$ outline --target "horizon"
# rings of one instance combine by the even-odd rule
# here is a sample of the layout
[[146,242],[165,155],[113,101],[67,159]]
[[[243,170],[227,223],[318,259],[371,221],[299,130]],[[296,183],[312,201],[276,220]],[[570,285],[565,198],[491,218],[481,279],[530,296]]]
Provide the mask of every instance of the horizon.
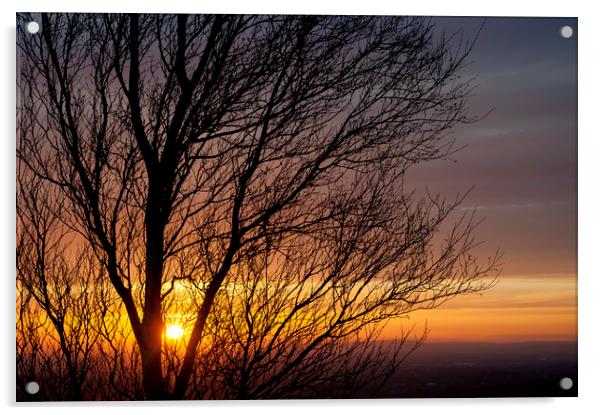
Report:
[[[577,377],[577,19],[571,18],[219,15],[20,13],[18,17],[17,136],[17,387],[20,399],[243,399],[365,396],[370,389],[377,397],[472,396],[573,396],[577,388],[559,390],[558,376]],[[33,378],[56,386],[35,398],[27,388]]]

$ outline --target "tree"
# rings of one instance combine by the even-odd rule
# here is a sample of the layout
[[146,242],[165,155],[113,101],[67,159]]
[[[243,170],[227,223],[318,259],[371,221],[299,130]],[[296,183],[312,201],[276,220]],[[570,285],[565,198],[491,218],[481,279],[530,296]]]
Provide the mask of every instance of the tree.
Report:
[[[56,192],[53,215],[74,246],[85,246],[99,262],[98,280],[110,283],[127,317],[139,352],[144,395],[148,400],[201,396],[199,379],[221,383],[214,396],[262,397],[268,389],[286,394],[290,378],[304,379],[305,392],[318,385],[308,375],[319,361],[332,365],[321,374],[333,381],[338,373],[357,377],[368,372],[374,348],[369,336],[387,319],[438,304],[454,296],[482,290],[491,284],[482,278],[497,267],[497,255],[482,263],[471,255],[475,222],[471,216],[463,217],[437,249],[435,239],[441,225],[462,201],[417,193],[404,187],[406,171],[418,163],[447,157],[456,149],[447,134],[455,124],[468,121],[466,100],[472,86],[457,75],[473,44],[453,36],[437,35],[433,24],[422,18],[376,17],[165,15],[20,14],[19,26],[33,18],[42,22],[39,36],[19,31],[19,167],[47,192]],[[183,344],[175,348],[165,343],[165,321],[175,308],[189,331]],[[351,351],[354,336],[371,344],[347,369],[336,369],[325,357],[341,356]]]

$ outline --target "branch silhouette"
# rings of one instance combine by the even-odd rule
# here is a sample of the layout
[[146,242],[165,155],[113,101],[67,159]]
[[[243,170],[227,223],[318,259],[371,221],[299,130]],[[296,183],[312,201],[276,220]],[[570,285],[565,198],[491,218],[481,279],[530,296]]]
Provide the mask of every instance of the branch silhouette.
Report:
[[[468,213],[455,222],[444,239],[440,229],[463,199],[419,194],[404,183],[408,170],[425,161],[448,158],[456,149],[448,133],[456,124],[474,121],[467,113],[467,99],[473,87],[458,75],[472,47],[472,40],[439,34],[427,19],[400,17],[22,14],[18,21],[42,20],[41,35],[17,34],[20,59],[18,121],[19,202],[18,291],[23,307],[19,334],[25,338],[27,331],[45,331],[60,338],[60,353],[47,346],[23,347],[21,360],[30,354],[59,355],[68,366],[80,361],[64,343],[86,341],[86,359],[96,362],[94,367],[71,367],[72,386],[62,399],[173,399],[202,398],[339,397],[384,382],[423,340],[426,332],[410,342],[406,331],[391,348],[378,343],[378,334],[387,321],[422,308],[432,308],[453,297],[488,289],[499,265],[497,254],[482,262],[474,257],[476,219]],[[187,334],[175,342],[165,336],[166,322],[176,320]],[[79,297],[63,288],[87,283],[86,307],[77,313]],[[61,320],[87,318],[92,326],[65,332]],[[34,330],[25,321],[51,320]],[[83,387],[104,376],[110,384]],[[62,242],[48,243],[50,234]],[[61,277],[50,276],[61,266]]]

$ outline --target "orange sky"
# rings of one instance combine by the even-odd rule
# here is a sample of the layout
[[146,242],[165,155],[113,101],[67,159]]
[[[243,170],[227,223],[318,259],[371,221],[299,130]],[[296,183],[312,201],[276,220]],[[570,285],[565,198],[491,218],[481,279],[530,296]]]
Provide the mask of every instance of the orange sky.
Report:
[[575,275],[567,274],[550,275],[508,276],[502,275],[496,286],[480,295],[473,295],[456,298],[436,309],[415,312],[407,319],[390,323],[383,333],[383,337],[394,338],[399,332],[401,326],[409,328],[412,324],[416,324],[416,332],[420,331],[426,322],[430,331],[428,341],[489,341],[494,342],[544,340],[576,340],[577,332],[577,281]]

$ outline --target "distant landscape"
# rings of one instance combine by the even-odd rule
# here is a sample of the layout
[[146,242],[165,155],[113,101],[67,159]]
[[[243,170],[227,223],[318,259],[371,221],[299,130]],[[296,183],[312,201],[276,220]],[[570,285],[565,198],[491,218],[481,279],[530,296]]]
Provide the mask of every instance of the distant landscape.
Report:
[[[376,397],[383,398],[457,398],[484,397],[542,397],[577,396],[578,391],[577,376],[577,342],[571,342],[462,343],[458,342],[441,343],[424,343],[416,352],[409,356],[398,373],[391,378]],[[567,376],[573,380],[573,387],[569,390],[563,390],[559,385],[559,380]]]

